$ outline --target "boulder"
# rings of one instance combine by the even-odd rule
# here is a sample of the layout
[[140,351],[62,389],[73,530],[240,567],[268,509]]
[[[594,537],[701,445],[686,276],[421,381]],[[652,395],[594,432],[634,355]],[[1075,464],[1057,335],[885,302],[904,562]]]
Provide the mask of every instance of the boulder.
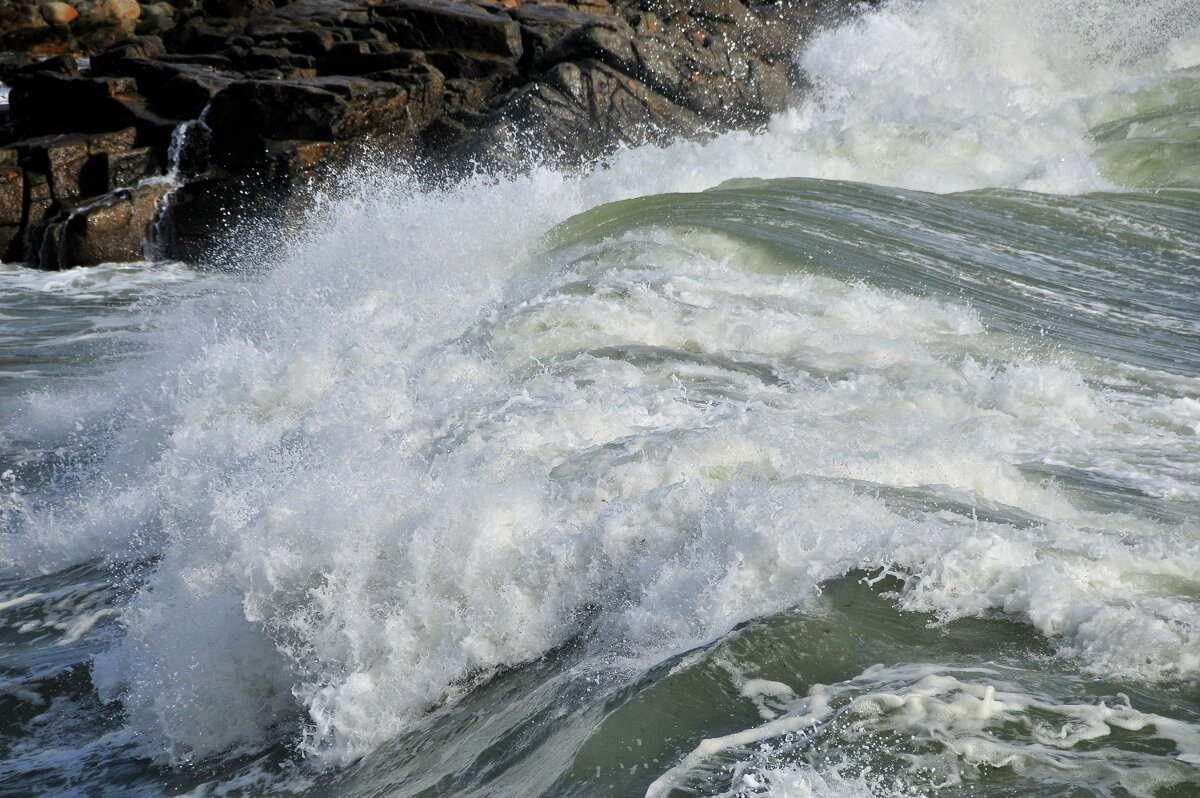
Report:
[[172,52],[186,54],[212,54],[220,52],[226,45],[227,39],[240,33],[243,27],[233,20],[198,16],[190,16],[177,22],[174,28],[164,33],[164,40]]
[[380,26],[392,41],[403,47],[426,50],[460,51],[484,53],[517,60],[522,56],[523,48],[520,27],[506,14],[450,0],[393,0],[376,8]]
[[22,45],[35,40],[49,27],[36,5],[31,4],[7,2],[0,5],[0,44],[4,44],[4,49],[22,49]]
[[0,260],[17,260],[24,256],[37,265],[44,257],[51,257],[50,264],[57,263],[59,240],[47,241],[49,226],[63,211],[86,205],[95,197],[121,187],[136,186],[146,177],[160,170],[160,162],[152,148],[136,146],[137,132],[133,127],[115,132],[95,135],[73,134],[41,137],[20,142],[0,150]]
[[105,168],[99,157],[93,158],[89,150],[87,137],[80,134],[69,134],[30,140],[16,145],[22,161],[28,168],[49,176],[52,195],[59,201],[67,200],[103,192],[107,187]]
[[144,179],[161,172],[162,164],[154,148],[148,146],[127,149],[123,151],[107,154],[106,175],[106,190],[111,191],[123,187],[136,185]]
[[11,261],[19,258],[19,239],[23,225],[25,204],[24,200],[25,188],[24,172],[17,163],[15,150],[2,150],[0,154],[0,261]]
[[156,34],[164,33],[172,29],[175,25],[176,12],[173,6],[164,2],[143,6],[142,15],[135,29],[139,35]]
[[39,72],[14,78],[10,95],[10,123],[19,136],[29,138],[65,130],[86,133],[101,133],[135,127],[142,141],[164,153],[177,123],[152,111],[144,97],[137,93],[135,80],[128,77],[73,77]]
[[129,110],[120,100],[136,92],[136,82],[128,77],[90,78],[71,76],[39,71],[14,77],[9,98],[12,123],[27,135],[39,135],[64,131],[83,132],[101,132],[120,129],[129,126],[132,118]]
[[543,56],[540,64],[546,68],[563,62],[594,58],[628,75],[636,75],[639,71],[639,62],[634,42],[635,32],[623,19],[603,19],[593,21],[572,31]]
[[246,27],[246,34],[257,39],[269,36],[272,30],[308,28],[328,30],[354,28],[366,30],[372,23],[371,7],[378,5],[378,0],[293,0],[292,2],[282,3],[278,9],[252,20]]
[[0,225],[19,225],[22,221],[24,210],[24,173],[19,164],[19,155],[15,149],[0,150]]
[[402,85],[347,77],[327,77],[288,81],[245,80],[233,83],[214,97],[205,121],[212,130],[212,156],[215,162],[228,167],[247,166],[263,162],[268,141],[295,139],[318,141],[336,141],[360,137],[368,134],[394,132],[408,123],[407,103],[408,93]]
[[89,21],[95,24],[115,24],[129,27],[131,29],[141,15],[141,7],[137,0],[94,0],[89,13]]
[[187,183],[171,196],[169,207],[164,210],[164,221],[158,227],[165,233],[159,242],[160,250],[170,257],[194,263],[207,261],[234,232],[234,226],[250,227],[260,234],[282,236],[286,221],[281,213],[288,200],[288,187],[283,179],[266,175],[261,170],[251,170],[235,176],[227,174],[211,174]]
[[702,130],[705,122],[697,114],[648,89],[645,85],[598,60],[559,63],[540,81],[512,93],[457,150],[461,159],[496,169],[518,171],[534,153],[538,160],[567,169],[579,167],[618,142],[637,144],[665,141],[675,136]]
[[160,201],[172,187],[164,181],[111,192],[85,204],[63,210],[58,217],[46,225],[43,241],[41,267],[53,269],[108,262],[124,262],[143,259],[148,229],[158,213]]
[[10,73],[9,80],[17,76],[38,73],[51,73],[75,77],[80,75],[77,61],[71,54],[59,54],[54,56],[16,67]]
[[274,11],[275,3],[271,0],[203,0],[203,10],[205,14],[213,17],[232,18],[243,18]]
[[356,76],[391,70],[405,70],[420,66],[428,66],[429,61],[422,51],[401,49],[391,52],[379,52],[371,49],[367,42],[342,42],[331,47],[327,55],[321,59],[321,72],[326,75],[341,75]]
[[160,58],[148,59],[120,57],[106,52],[93,61],[93,74],[133,76],[136,80],[139,92],[147,101],[149,110],[170,119],[181,120],[196,119],[202,114],[215,94],[234,82],[234,78],[209,66],[192,63],[174,63]]
[[68,26],[79,17],[79,13],[73,6],[64,2],[52,1],[41,4],[39,10],[43,19],[51,25]]
[[542,63],[544,55],[556,47],[573,32],[593,23],[596,17],[567,6],[554,4],[521,5],[508,12],[519,25],[522,38],[523,61],[526,68]]
[[147,34],[124,39],[108,47],[104,51],[93,58],[93,71],[97,70],[102,64],[116,60],[124,61],[155,58],[167,55],[167,49],[162,39],[158,35]]

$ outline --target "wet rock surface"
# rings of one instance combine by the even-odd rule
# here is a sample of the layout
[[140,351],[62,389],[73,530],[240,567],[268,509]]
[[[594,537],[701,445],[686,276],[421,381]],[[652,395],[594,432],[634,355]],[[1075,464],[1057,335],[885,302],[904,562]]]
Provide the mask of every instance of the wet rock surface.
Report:
[[[452,179],[472,169],[518,170],[535,158],[564,169],[586,164],[620,144],[638,144],[761,124],[785,105],[798,83],[792,55],[817,26],[854,11],[850,0],[776,4],[745,0],[189,0],[149,3],[126,0],[56,0],[42,3],[11,2],[0,9],[0,79],[10,87],[9,107],[0,107],[0,259],[56,268],[157,255],[199,262],[236,220],[255,213],[282,226],[317,178],[365,152],[377,158],[417,160],[439,179]],[[153,254],[144,245],[151,226],[157,231]]]

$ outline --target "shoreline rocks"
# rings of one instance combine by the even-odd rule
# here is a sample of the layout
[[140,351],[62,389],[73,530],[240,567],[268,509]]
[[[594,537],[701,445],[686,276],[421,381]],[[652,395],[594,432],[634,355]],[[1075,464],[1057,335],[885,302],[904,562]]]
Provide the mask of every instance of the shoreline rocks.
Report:
[[311,180],[363,151],[432,164],[446,180],[474,169],[509,171],[525,167],[531,154],[560,168],[578,167],[622,144],[640,144],[760,124],[785,105],[799,81],[792,54],[815,27],[854,10],[850,0],[777,4],[746,0],[182,0],[141,5],[134,0],[55,0],[38,4],[20,2],[0,13],[0,78],[11,87],[7,114],[0,110],[0,258],[49,269],[143,257],[147,231],[165,208],[169,234],[159,236],[156,255],[200,263],[240,215],[295,209]]

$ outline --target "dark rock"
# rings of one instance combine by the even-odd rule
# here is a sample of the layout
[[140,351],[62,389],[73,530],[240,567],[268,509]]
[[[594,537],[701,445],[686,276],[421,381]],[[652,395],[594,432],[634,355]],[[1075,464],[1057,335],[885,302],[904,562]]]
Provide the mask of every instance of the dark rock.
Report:
[[88,136],[89,151],[93,154],[114,152],[127,150],[135,146],[138,139],[138,131],[133,126],[116,131]]
[[[15,11],[0,0],[0,45],[18,45],[18,54],[0,54],[0,77],[13,82],[11,114],[0,120],[0,153],[0,254],[58,267],[98,258],[141,257],[130,232],[150,225],[146,201],[159,174],[183,181],[167,212],[156,251],[197,260],[240,218],[255,217],[265,238],[278,237],[309,194],[306,186],[346,160],[369,151],[404,158],[418,150],[427,168],[453,167],[517,170],[534,158],[570,169],[594,160],[621,143],[659,142],[718,129],[761,125],[803,82],[792,53],[815,26],[859,6],[854,0],[804,0],[759,4],[754,0],[186,0],[140,5],[128,0],[97,0],[77,23],[47,26],[40,15]],[[90,76],[81,76],[71,55],[77,47],[92,57]],[[63,55],[34,63],[32,56]]]
[[236,22],[225,19],[217,19],[194,16],[177,23],[173,29],[163,34],[164,40],[172,52],[198,54],[219,52],[224,46],[227,38],[240,32],[241,26]]
[[278,235],[283,227],[282,210],[289,194],[285,179],[266,175],[262,170],[253,170],[236,175],[215,174],[187,183],[171,196],[171,202],[159,227],[164,232],[159,244],[161,255],[194,263],[206,263],[239,225],[251,226],[257,231],[271,231]]
[[304,139],[319,141],[333,141],[395,130],[409,118],[406,109],[407,91],[400,85],[347,77],[329,77],[284,82],[251,80],[235,82],[214,98],[206,121],[213,132],[212,154],[215,161],[226,166],[246,166],[261,162],[269,140]]
[[6,50],[22,50],[44,37],[44,32],[50,27],[43,18],[34,5],[8,2],[0,6],[0,44]]
[[691,111],[654,92],[636,80],[599,61],[564,62],[553,67],[544,80],[522,88],[509,97],[459,150],[463,156],[488,168],[519,169],[534,150],[539,160],[564,168],[579,167],[619,141],[635,144],[664,141],[677,135],[702,131],[705,121]]
[[117,43],[109,47],[102,53],[93,58],[93,68],[101,67],[107,59],[143,59],[159,57],[167,54],[166,48],[161,38],[155,35],[140,35]]
[[151,111],[171,119],[185,120],[198,118],[215,94],[233,82],[233,78],[207,66],[193,63],[175,63],[159,59],[147,60],[122,58],[102,61],[94,66],[94,70],[104,74],[121,74],[135,77],[140,92],[147,100]]
[[436,51],[427,54],[428,62],[450,79],[463,79],[473,81],[487,81],[493,84],[489,89],[494,90],[496,86],[515,81],[519,74],[515,62],[510,59],[491,56],[479,53],[447,52]]
[[73,77],[44,72],[14,76],[10,96],[11,119],[14,125],[23,129],[26,135],[40,135],[66,130],[81,132],[102,132],[120,129],[129,126],[134,116],[121,99],[136,93],[136,82],[128,77],[94,78]]
[[231,70],[235,64],[230,58],[220,54],[205,54],[199,53],[177,54],[171,53],[157,57],[156,60],[164,63],[196,66],[216,70]]
[[8,262],[13,263],[21,261],[23,248],[21,244],[22,227],[15,225],[0,225],[0,262]]
[[380,83],[390,83],[400,86],[407,92],[408,100],[406,110],[406,118],[413,128],[419,130],[434,121],[440,113],[445,92],[446,81],[440,72],[427,64],[418,63],[409,68],[390,70],[363,75],[365,79]]
[[573,31],[565,37],[541,59],[541,65],[550,66],[567,61],[575,61],[591,58],[601,61],[626,74],[633,75],[638,72],[638,59],[634,47],[634,31],[622,20],[597,20]]
[[103,195],[115,188],[134,185],[160,169],[159,160],[151,147],[136,147],[137,129],[128,129],[96,135],[74,134],[42,137],[23,141],[0,151],[0,256],[3,260],[18,260],[25,257],[35,264],[53,268],[61,266],[62,235],[69,212],[91,204],[91,197]]
[[43,268],[67,268],[78,265],[139,260],[145,257],[145,244],[147,230],[158,212],[158,202],[171,188],[167,183],[152,183],[134,188],[113,191],[85,204],[62,211],[58,217],[46,225],[42,250]]
[[169,168],[176,171],[176,177],[180,179],[192,179],[207,173],[210,162],[211,130],[204,122],[195,121],[186,123],[179,128],[173,138],[169,155]]
[[49,176],[43,172],[25,169],[26,189],[26,206],[22,224],[29,226],[42,222],[55,203],[51,189]]
[[14,81],[11,96],[11,125],[22,137],[34,137],[65,129],[95,134],[134,127],[144,145],[156,147],[159,152],[165,152],[176,123],[150,110],[145,98],[136,92],[136,82],[131,78],[73,78],[51,74],[19,75]]
[[167,32],[174,28],[176,23],[175,15],[172,8],[168,3],[162,2],[150,5],[143,5],[142,16],[135,29],[136,33],[140,35],[153,35]]
[[315,27],[300,29],[289,29],[288,34],[283,40],[293,52],[303,53],[318,58],[327,55],[341,40],[330,29]]
[[16,152],[24,168],[48,176],[52,195],[59,202],[103,193],[109,190],[114,182],[109,173],[110,158],[118,158],[132,151],[137,132],[132,127],[124,130],[97,136],[74,134],[43,137],[20,142],[7,152]]
[[24,172],[15,162],[0,166],[0,226],[21,226],[25,207],[24,198],[25,187]]
[[485,53],[520,60],[523,50],[520,27],[506,15],[450,0],[393,0],[378,7],[376,11],[383,29],[387,31],[390,39],[402,47],[429,50],[462,51]]
[[282,48],[274,48],[254,47],[249,50],[240,62],[240,66],[245,70],[268,69],[282,69],[291,68],[310,69],[315,68],[316,62],[312,56],[294,53]]
[[77,198],[83,193],[98,193],[105,190],[105,177],[98,169],[98,162],[93,162],[89,150],[87,137],[79,134],[69,134],[33,139],[20,143],[15,147],[24,168],[49,176],[52,197],[59,200]]
[[122,187],[135,185],[144,179],[161,171],[161,162],[153,147],[139,147],[105,155],[107,160],[106,166],[107,180],[106,190],[111,191]]
[[81,135],[57,136],[26,144],[25,148],[32,158],[37,158],[45,164],[51,180],[52,194],[60,201],[104,192],[107,187],[105,167],[99,156],[93,157],[89,151],[87,138]]
[[356,76],[370,73],[428,67],[429,62],[423,52],[412,50],[400,50],[384,53],[371,51],[365,42],[347,42],[336,45],[322,63],[322,71],[329,74]]
[[37,257],[41,248],[42,234],[42,225],[52,209],[56,207],[51,190],[49,177],[43,173],[27,169],[25,171],[26,190],[25,197],[25,206],[18,238],[10,244],[10,255],[12,260],[24,260],[32,265],[40,265]]
[[33,58],[28,53],[20,52],[0,52],[0,82],[7,82],[23,68],[34,62]]
[[[331,42],[323,55],[322,62],[323,68],[336,74],[341,73],[343,68],[353,69],[363,59],[374,54],[368,42],[351,40],[349,41]],[[358,72],[367,71],[373,71],[367,68]]]
[[509,13],[519,23],[523,46],[523,62],[527,68],[542,62],[545,54],[556,47],[573,32],[594,22],[594,17],[571,7],[553,4],[546,5],[526,5],[517,7]]
[[203,9],[205,14],[215,17],[232,18],[243,18],[275,11],[275,3],[271,0],[204,0]]
[[51,73],[69,76],[76,76],[80,75],[76,59],[70,54],[60,54],[49,58],[28,63],[13,70],[8,79],[18,75],[31,74],[41,72]]

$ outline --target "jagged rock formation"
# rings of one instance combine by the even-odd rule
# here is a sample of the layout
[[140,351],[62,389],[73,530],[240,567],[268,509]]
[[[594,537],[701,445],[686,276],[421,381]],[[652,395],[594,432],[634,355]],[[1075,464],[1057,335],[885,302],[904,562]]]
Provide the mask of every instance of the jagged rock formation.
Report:
[[519,169],[532,154],[563,168],[585,163],[620,143],[642,143],[725,128],[755,126],[784,106],[796,82],[791,56],[816,25],[852,7],[848,0],[762,4],[752,0],[199,0],[138,5],[134,0],[54,1],[0,12],[0,43],[23,50],[0,57],[0,77],[11,86],[10,109],[0,125],[0,258],[51,268],[141,257],[147,229],[167,204],[170,224],[159,224],[158,254],[197,261],[234,218],[286,213],[313,176],[365,150],[421,160],[446,180],[468,168]]

